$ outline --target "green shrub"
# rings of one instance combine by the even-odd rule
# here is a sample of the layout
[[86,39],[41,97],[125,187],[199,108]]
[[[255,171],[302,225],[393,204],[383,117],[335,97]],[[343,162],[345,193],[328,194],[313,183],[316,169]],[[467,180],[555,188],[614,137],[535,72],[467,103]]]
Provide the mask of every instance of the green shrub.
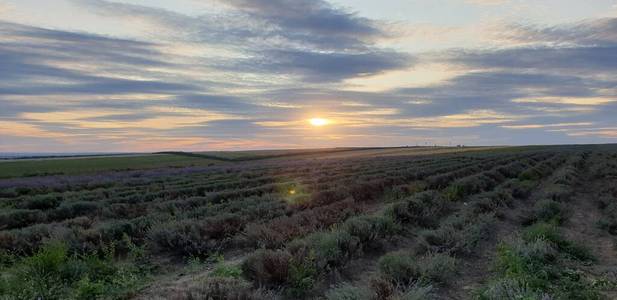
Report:
[[36,224],[31,226],[19,229],[0,231],[0,249],[5,249],[16,255],[30,255],[37,251],[44,241],[45,240],[51,237],[53,233],[53,227],[48,224]]
[[315,257],[311,254],[307,257],[292,259],[289,271],[289,286],[288,293],[295,297],[303,297],[309,290],[313,288],[318,272],[315,262]]
[[528,242],[540,239],[544,239],[550,242],[561,252],[574,259],[586,261],[595,259],[594,258],[590,250],[582,245],[576,243],[568,240],[563,237],[556,226],[554,224],[546,223],[537,223],[526,229],[523,234],[523,239]]
[[558,227],[553,224],[548,223],[544,222],[539,222],[541,223],[536,223],[531,226],[526,228],[523,232],[522,237],[525,242],[532,242],[538,239],[544,239],[552,242],[556,244],[562,240]]
[[403,295],[397,298],[397,300],[426,300],[435,299],[436,295],[434,293],[432,285],[426,285],[419,283],[421,282],[417,282],[408,289],[407,289]]
[[457,201],[463,198],[464,196],[464,192],[463,188],[459,185],[455,184],[453,184],[444,189],[443,193],[445,198],[450,201]]
[[77,217],[78,216],[98,214],[101,210],[102,206],[99,202],[85,201],[65,202],[67,201],[61,203],[58,207],[48,212],[50,218],[54,220],[63,220]]
[[[543,227],[542,229],[534,229],[533,233],[529,233],[522,239],[516,239],[508,243],[501,244],[498,250],[498,269],[501,275],[496,281],[480,292],[480,299],[496,299],[505,294],[510,294],[528,296],[548,294],[552,295],[557,299],[600,299],[597,289],[578,271],[560,264],[562,255],[571,255],[558,248],[555,242],[547,240],[547,236],[554,239],[555,233]],[[505,298],[509,299],[520,299],[518,298]]]
[[542,191],[543,196],[549,199],[560,202],[568,202],[573,194],[572,191],[572,187],[567,185],[557,184],[551,184],[544,187]]
[[549,295],[529,288],[526,283],[516,280],[506,278],[504,279],[494,280],[476,294],[476,298],[480,300],[546,300],[553,299]]
[[510,207],[512,203],[513,199],[511,192],[499,188],[493,191],[482,193],[472,198],[469,202],[472,208],[473,212],[477,214],[484,213],[489,213],[496,212],[499,208],[506,207]]
[[598,207],[603,211],[602,217],[597,221],[597,225],[600,229],[605,230],[612,235],[617,235],[617,206],[615,198],[611,196],[604,196],[597,200]]
[[61,196],[50,194],[45,195],[36,195],[31,197],[26,200],[21,204],[19,206],[23,208],[29,209],[46,210],[55,208],[62,202],[63,198]]
[[433,251],[437,252],[452,251],[459,248],[462,241],[462,233],[453,226],[449,224],[445,224],[436,229],[428,230],[424,230],[419,233],[420,243],[418,246],[418,251],[422,252]]
[[225,264],[224,261],[219,261],[219,263],[217,264],[212,272],[212,275],[216,277],[235,278],[240,278],[242,275],[242,269],[240,266],[236,265]]
[[18,299],[66,299],[71,297],[79,299],[92,299],[100,295],[111,298],[117,298],[137,285],[143,276],[131,262],[127,262],[120,265],[113,262],[113,246],[103,259],[94,254],[78,256],[69,254],[67,246],[59,242],[53,242],[44,246],[32,256],[23,258],[5,271],[2,277],[4,293],[10,297]]
[[476,216],[463,217],[455,216],[447,219],[441,227],[431,230],[425,230],[419,233],[420,237],[419,251],[426,251],[470,254],[474,253],[479,242],[489,236],[494,222],[494,218],[493,214],[483,214]]
[[13,209],[15,210],[10,210],[0,213],[0,230],[12,229],[26,227],[26,226],[41,222],[45,220],[45,216],[42,212],[38,210],[22,209]]
[[525,180],[536,181],[542,179],[542,174],[540,170],[538,168],[534,167],[526,170],[521,173],[518,177],[520,180],[525,181]]
[[284,284],[288,281],[289,274],[292,257],[288,252],[279,250],[279,251],[260,249],[248,256],[241,265],[242,272],[245,277],[253,281],[263,285],[268,285],[272,286]]
[[378,264],[380,272],[385,279],[400,285],[410,284],[415,281],[420,280],[426,282],[445,283],[456,274],[457,260],[447,254],[441,253],[430,253],[419,258],[415,257],[409,253],[405,252],[395,252],[384,255],[379,259]]
[[607,216],[602,216],[596,223],[597,227],[603,230],[605,230],[612,235],[617,235],[617,219],[613,217]]
[[474,252],[481,241],[489,238],[492,233],[496,221],[495,219],[495,215],[491,213],[481,214],[476,216],[475,219],[469,219],[470,221],[464,226],[463,235],[463,242],[460,251],[467,254],[470,254]]
[[494,187],[496,184],[495,180],[487,176],[483,173],[462,178],[454,182],[447,187],[444,192],[446,198],[451,201],[457,201],[463,199],[463,198],[473,194],[488,190]]
[[57,299],[66,294],[64,280],[76,280],[67,269],[68,254],[66,246],[60,243],[54,243],[46,246],[34,255],[26,258],[20,264],[16,266],[17,271],[14,274],[12,285],[13,291],[19,298],[28,298],[33,299],[37,298],[50,299]]
[[4,249],[0,249],[0,270],[12,266],[17,260],[17,256],[14,254]]
[[430,282],[445,283],[455,276],[457,271],[457,260],[449,255],[444,253],[433,253],[424,256],[419,260],[418,265],[421,275],[421,279]]
[[348,219],[341,228],[352,236],[357,238],[364,249],[374,246],[376,242],[385,237],[393,235],[401,229],[399,227],[390,216],[359,216]]
[[558,224],[562,224],[566,218],[566,213],[565,209],[562,204],[553,200],[549,199],[544,199],[537,202],[534,206],[534,216],[537,221],[548,222],[554,222]]
[[546,271],[552,271],[544,268],[550,266],[556,259],[558,253],[553,244],[544,238],[538,238],[527,242],[521,239],[516,239],[510,243],[502,244],[498,247],[497,258],[498,256],[497,264],[499,269],[510,276],[516,278],[527,276],[536,272],[543,276],[549,276]]
[[350,284],[343,284],[336,287],[330,290],[324,295],[327,300],[370,300],[374,299],[374,295],[368,288],[364,287],[357,287]]
[[204,257],[211,253],[221,250],[225,245],[225,241],[231,237],[231,232],[237,232],[240,226],[235,222],[235,217],[220,216],[215,218],[209,218],[204,220],[194,219],[190,219],[157,224],[151,227],[147,234],[148,242],[153,250],[159,252],[169,252],[183,256],[199,256]]
[[224,278],[216,277],[214,278],[208,278],[202,281],[198,286],[190,288],[171,298],[174,299],[208,299],[233,300],[237,299],[248,300],[254,300],[271,299],[274,297],[269,293],[259,290],[253,290],[250,283],[240,279],[232,278]]
[[421,274],[421,270],[417,263],[416,258],[409,253],[405,252],[392,252],[394,253],[389,253],[381,257],[378,262],[379,270],[382,276],[388,280],[400,284],[408,284],[420,278]]
[[512,193],[512,196],[518,199],[525,199],[529,197],[532,191],[537,185],[537,181],[527,180],[522,180],[514,179],[516,180],[509,181],[507,185],[507,187],[511,189]]
[[407,199],[401,201],[390,206],[386,210],[385,215],[386,215],[399,223],[407,224],[411,224],[423,227],[435,227],[438,223],[437,221],[439,216],[443,214],[451,204],[448,203],[448,200],[439,195],[435,192],[427,192],[429,191],[416,194]]
[[85,277],[77,282],[74,293],[74,298],[82,300],[96,299],[101,298],[104,294],[105,290],[104,289],[104,283],[100,282],[92,282],[89,277]]
[[[285,244],[286,238],[282,232],[282,228],[279,227],[279,230],[277,230],[268,224],[252,224],[246,227],[243,233],[247,244],[260,248],[267,248],[271,249],[281,247]],[[271,224],[278,221],[279,222],[285,221],[290,219],[290,217],[285,216],[269,222]]]
[[342,230],[334,230],[330,232],[320,232],[312,234],[305,239],[307,248],[314,254],[316,263],[318,268],[330,268],[342,265],[361,249],[358,239],[354,237],[347,232]]

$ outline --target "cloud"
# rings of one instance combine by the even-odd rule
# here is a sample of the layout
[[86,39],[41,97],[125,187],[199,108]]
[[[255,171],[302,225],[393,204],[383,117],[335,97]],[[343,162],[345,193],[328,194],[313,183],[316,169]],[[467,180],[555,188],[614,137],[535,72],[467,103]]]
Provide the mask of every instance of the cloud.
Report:
[[102,94],[123,94],[132,92],[145,94],[150,93],[169,93],[196,89],[189,84],[143,79],[134,79],[134,75],[149,68],[174,67],[165,61],[164,55],[155,49],[155,44],[121,39],[110,38],[96,35],[44,29],[5,22],[0,22],[0,31],[7,40],[0,45],[0,63],[3,67],[3,71],[0,75],[0,95]]
[[506,49],[457,49],[434,54],[427,56],[430,61],[455,65],[468,71],[464,74],[427,87],[400,89],[400,93],[416,98],[428,100],[431,104],[419,109],[426,113],[465,108],[470,109],[479,109],[483,107],[490,107],[504,111],[551,116],[557,114],[565,116],[598,114],[601,109],[608,109],[613,102],[617,100],[617,82],[614,78],[617,67],[617,44],[613,41],[616,30],[614,18],[584,22],[580,26],[564,25],[546,28],[528,26],[514,27],[517,31],[524,27],[530,33],[524,38],[533,43]]
[[385,35],[384,31],[374,22],[341,9],[335,8],[325,1],[321,0],[226,0],[221,2],[231,6],[253,18],[263,20],[274,25],[281,30],[280,35],[284,32],[299,32],[303,34],[317,36],[316,41],[327,41],[347,45],[361,45],[363,40],[368,40]]
[[617,102],[617,98],[594,97],[590,98],[584,97],[539,97],[537,98],[527,98],[515,99],[511,102],[520,103],[538,103],[561,104],[569,104],[576,105],[591,106],[602,105],[613,102]]
[[593,46],[615,46],[617,43],[617,18],[611,17],[581,21],[573,23],[562,24],[551,26],[538,25],[526,23],[508,24],[501,26],[493,34],[496,39],[516,45],[531,46],[566,47]]
[[400,69],[410,65],[412,61],[411,56],[388,49],[380,49],[374,45],[378,39],[387,37],[389,33],[375,22],[339,8],[335,8],[325,1],[303,0],[248,1],[238,0],[220,2],[231,9],[225,13],[190,16],[162,9],[130,4],[98,0],[75,1],[74,2],[106,16],[145,20],[154,24],[152,31],[168,32],[173,38],[182,42],[205,43],[233,49],[237,54],[228,60],[219,58],[214,61],[205,62],[205,66],[226,71],[250,71],[261,74],[284,75],[295,75],[312,82],[327,81],[337,81],[362,76],[377,74],[383,71]]
[[132,93],[151,93],[155,94],[162,93],[173,93],[193,89],[194,87],[185,84],[169,83],[157,81],[145,81],[127,80],[107,78],[87,78],[93,81],[89,82],[84,81],[76,83],[66,84],[59,84],[39,85],[35,87],[27,87],[23,86],[13,87],[4,87],[0,86],[0,94],[5,95],[54,95],[59,94],[63,95],[76,94],[94,94],[98,95],[103,94],[110,95]]
[[474,67],[488,68],[528,69],[562,71],[567,70],[602,71],[614,71],[617,66],[617,45],[613,46],[595,46],[591,45],[572,48],[551,47],[531,48],[521,48],[492,51],[460,51],[452,52],[448,60],[452,63],[459,64],[463,64]]
[[[400,100],[403,96],[407,104],[402,108],[405,113],[415,115],[437,115],[452,114],[464,110],[476,110],[489,108],[507,112],[525,114],[530,113],[530,108],[519,103],[514,103],[513,100],[537,97],[552,97],[565,96],[573,98],[595,96],[598,89],[604,87],[604,83],[599,83],[574,76],[536,73],[501,71],[477,71],[454,77],[444,82],[426,87],[398,89],[395,93]],[[414,100],[422,100],[421,105],[415,105]],[[534,103],[525,103],[530,106],[534,106]]]
[[314,49],[366,49],[374,39],[387,36],[387,33],[374,22],[333,6],[323,0],[273,0],[269,1],[261,0],[252,1],[238,0],[219,2],[230,7],[229,11],[216,14],[204,14],[196,16],[190,16],[159,8],[101,0],[74,0],[73,3],[89,8],[92,12],[113,17],[122,17],[130,19],[141,19],[158,25],[163,31],[170,30],[184,38],[215,43],[242,45],[248,41],[263,48],[270,44],[280,45],[280,44],[310,47]]
[[0,16],[3,15],[5,15],[11,13],[14,9],[14,8],[11,4],[7,3],[0,3]]
[[465,0],[465,3],[476,5],[499,5],[504,4],[509,2],[509,0]]
[[564,132],[569,136],[576,137],[591,137],[607,139],[613,139],[617,138],[617,128],[613,127],[614,128],[592,128],[584,130],[568,130]]
[[578,123],[568,123],[546,124],[531,124],[509,125],[504,125],[500,126],[503,128],[512,129],[532,129],[545,128],[566,127],[586,126],[590,126],[594,124],[591,122],[580,122]]
[[323,82],[340,81],[349,78],[355,78],[378,74],[384,71],[400,69],[407,67],[413,62],[410,56],[392,52],[375,51],[362,53],[320,52],[293,50],[268,50],[259,60],[251,59],[241,62],[236,62],[233,68],[237,71],[246,70],[256,72],[296,75],[307,81],[316,82]]
[[19,137],[25,137],[48,138],[63,138],[68,136],[67,134],[60,132],[54,132],[43,130],[36,126],[29,124],[21,122],[11,121],[4,121],[0,120],[0,134],[4,137],[12,136]]

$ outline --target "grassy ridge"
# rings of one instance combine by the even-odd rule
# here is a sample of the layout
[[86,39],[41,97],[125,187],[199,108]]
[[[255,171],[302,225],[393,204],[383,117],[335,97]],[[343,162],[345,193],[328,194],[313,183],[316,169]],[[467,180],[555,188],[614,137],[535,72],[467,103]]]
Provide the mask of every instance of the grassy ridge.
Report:
[[69,158],[18,160],[0,162],[0,178],[24,177],[57,174],[61,174],[72,175],[105,171],[146,169],[170,167],[203,166],[222,162],[217,160],[186,156],[167,154],[144,154],[146,155],[124,156]]

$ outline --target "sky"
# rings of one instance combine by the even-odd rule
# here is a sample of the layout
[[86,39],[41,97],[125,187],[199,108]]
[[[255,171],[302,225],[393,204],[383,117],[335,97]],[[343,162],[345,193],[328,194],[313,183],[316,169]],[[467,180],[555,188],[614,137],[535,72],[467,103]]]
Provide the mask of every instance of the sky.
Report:
[[617,142],[617,0],[175,0],[0,0],[0,152],[149,152],[169,150],[193,151],[356,146],[443,145],[501,145],[607,143]]

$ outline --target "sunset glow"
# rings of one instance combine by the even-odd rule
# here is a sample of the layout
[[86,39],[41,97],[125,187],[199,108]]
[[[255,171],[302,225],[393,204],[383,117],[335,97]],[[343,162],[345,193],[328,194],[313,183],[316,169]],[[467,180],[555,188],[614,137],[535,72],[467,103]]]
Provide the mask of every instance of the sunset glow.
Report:
[[319,118],[311,118],[313,119],[309,119],[309,122],[312,126],[319,127],[327,125],[330,123],[327,119]]

